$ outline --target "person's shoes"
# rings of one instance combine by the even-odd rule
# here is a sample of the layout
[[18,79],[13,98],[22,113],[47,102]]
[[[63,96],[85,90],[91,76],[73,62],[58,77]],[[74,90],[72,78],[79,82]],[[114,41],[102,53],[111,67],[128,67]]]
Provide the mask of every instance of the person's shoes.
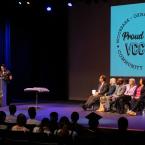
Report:
[[126,113],[127,114],[132,111],[128,109]]
[[136,112],[132,111],[131,111],[127,113],[129,114],[128,115],[132,116],[136,116]]
[[105,112],[105,109],[101,107],[102,108],[97,109],[96,112]]

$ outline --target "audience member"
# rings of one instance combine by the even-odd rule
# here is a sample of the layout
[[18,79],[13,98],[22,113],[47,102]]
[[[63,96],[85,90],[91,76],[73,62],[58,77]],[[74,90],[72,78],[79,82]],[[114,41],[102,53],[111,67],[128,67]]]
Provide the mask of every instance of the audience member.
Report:
[[17,117],[17,124],[16,125],[12,127],[12,131],[21,131],[26,132],[30,130],[25,127],[26,123],[26,116],[24,114],[20,113]]
[[99,120],[103,117],[99,115],[93,112],[89,114],[85,117],[90,121],[88,121],[88,125],[89,125],[88,131],[92,133],[96,133],[98,131],[99,121]]
[[35,119],[36,115],[36,111],[35,107],[31,107],[28,109],[28,113],[30,118],[28,119],[26,124],[33,125],[39,125],[40,123],[41,122]]
[[0,111],[0,130],[5,130],[9,127],[5,124],[6,114],[4,111]]
[[41,122],[39,127],[35,127],[33,130],[33,133],[46,133],[48,136],[51,135],[50,126],[50,122],[48,118],[43,118]]
[[60,118],[59,125],[59,129],[54,131],[54,135],[56,135],[61,138],[63,142],[67,142],[68,144],[69,140],[69,139],[73,139],[74,140],[77,135],[76,131],[72,130],[70,130],[70,123],[69,119],[65,116],[64,116]]
[[55,133],[53,132],[59,128],[58,123],[58,113],[56,112],[51,112],[50,115],[50,131],[53,133]]
[[10,114],[6,116],[6,118],[5,122],[10,123],[16,123],[17,119],[17,116],[15,115],[17,108],[16,110],[16,105],[9,105],[9,112]]
[[118,120],[118,127],[119,131],[127,131],[128,127],[128,122],[127,118],[124,117],[120,117]]
[[79,113],[77,112],[72,112],[71,117],[71,125],[70,126],[71,130],[78,132],[76,133],[79,134],[79,135],[83,133],[83,129],[84,130],[82,125],[78,124],[79,117]]

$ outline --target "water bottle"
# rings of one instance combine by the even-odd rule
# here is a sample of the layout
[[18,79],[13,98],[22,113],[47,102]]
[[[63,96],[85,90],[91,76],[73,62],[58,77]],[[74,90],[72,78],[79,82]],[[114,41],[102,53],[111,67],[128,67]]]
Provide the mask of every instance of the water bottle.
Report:
[[142,116],[145,116],[145,107],[142,112]]

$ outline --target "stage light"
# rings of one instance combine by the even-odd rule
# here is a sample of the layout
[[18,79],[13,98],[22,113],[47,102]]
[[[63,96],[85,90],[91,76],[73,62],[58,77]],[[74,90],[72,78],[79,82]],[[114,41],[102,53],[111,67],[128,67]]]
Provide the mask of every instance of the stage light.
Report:
[[29,1],[25,2],[28,4],[26,5],[30,5],[30,2]]
[[70,7],[72,7],[72,3],[70,2],[69,1],[67,5]]
[[22,2],[19,1],[18,4],[21,5],[22,5]]
[[46,9],[49,13],[52,9],[49,5]]

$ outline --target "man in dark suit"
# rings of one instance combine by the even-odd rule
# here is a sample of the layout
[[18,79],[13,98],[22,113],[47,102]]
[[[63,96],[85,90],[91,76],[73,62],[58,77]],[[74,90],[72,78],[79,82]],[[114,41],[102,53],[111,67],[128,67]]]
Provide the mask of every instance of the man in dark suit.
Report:
[[109,88],[108,84],[106,82],[106,76],[105,75],[101,75],[99,78],[99,84],[97,88],[96,93],[90,96],[83,106],[82,106],[85,111],[86,109],[91,107],[98,99],[99,102],[100,97],[104,95],[104,94],[108,92]]

